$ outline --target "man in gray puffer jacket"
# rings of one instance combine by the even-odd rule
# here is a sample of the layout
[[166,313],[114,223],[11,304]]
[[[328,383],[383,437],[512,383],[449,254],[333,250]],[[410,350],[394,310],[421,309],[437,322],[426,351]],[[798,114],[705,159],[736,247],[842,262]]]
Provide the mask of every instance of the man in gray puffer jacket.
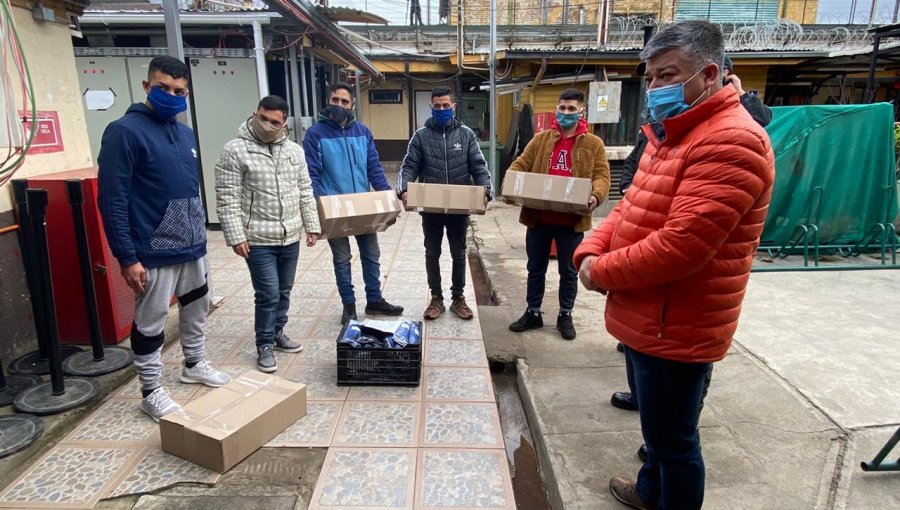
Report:
[[[493,198],[493,189],[487,165],[474,132],[454,116],[455,105],[448,87],[440,86],[434,88],[431,94],[432,118],[425,122],[425,126],[416,131],[409,143],[407,153],[403,160],[396,188],[398,195],[405,203],[408,183],[416,181],[424,183],[485,186],[485,204]],[[424,314],[425,320],[434,320],[444,313],[440,268],[441,249],[445,228],[450,248],[452,261],[451,311],[461,318],[467,320],[473,318],[473,311],[465,304],[464,293],[466,266],[466,234],[469,215],[429,213],[421,213],[425,240],[427,277],[432,297],[429,305]]]
[[256,114],[239,127],[239,137],[226,144],[215,167],[216,178],[217,210],[226,241],[236,254],[246,259],[255,293],[255,332],[259,370],[270,373],[277,370],[274,349],[286,352],[299,352],[303,346],[290,340],[284,332],[299,253],[301,230],[306,230],[306,246],[314,246],[321,232],[315,199],[303,149],[287,137],[286,120],[289,109],[287,103],[279,96],[267,96],[260,101]]

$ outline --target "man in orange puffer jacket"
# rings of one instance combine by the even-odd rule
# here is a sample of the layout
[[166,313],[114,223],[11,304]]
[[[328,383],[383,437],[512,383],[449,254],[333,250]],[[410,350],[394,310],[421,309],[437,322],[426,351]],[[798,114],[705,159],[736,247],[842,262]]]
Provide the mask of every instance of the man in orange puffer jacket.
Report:
[[608,294],[605,315],[606,329],[626,346],[626,355],[634,371],[636,396],[648,457],[635,482],[619,476],[610,480],[610,490],[618,500],[635,509],[693,509],[702,507],[705,473],[697,427],[704,382],[713,362],[721,360],[729,349],[771,196],[774,173],[774,157],[768,136],[741,105],[735,88],[722,86],[724,39],[720,28],[703,20],[677,23],[656,34],[642,51],[641,59],[647,62],[648,101],[652,122],[642,128],[650,141],[628,195],[575,252],[574,263],[586,288]]

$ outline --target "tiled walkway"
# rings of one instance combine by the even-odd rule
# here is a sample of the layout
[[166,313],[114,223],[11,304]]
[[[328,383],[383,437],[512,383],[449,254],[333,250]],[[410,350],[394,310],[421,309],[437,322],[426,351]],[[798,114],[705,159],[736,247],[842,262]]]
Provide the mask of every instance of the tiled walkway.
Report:
[[[463,322],[451,314],[425,326],[423,383],[417,388],[385,387],[337,387],[335,341],[340,329],[341,304],[334,282],[330,251],[324,241],[313,248],[302,248],[287,333],[305,345],[299,354],[277,353],[279,375],[308,385],[308,415],[267,444],[271,447],[330,447],[309,508],[515,508],[507,462],[478,319]],[[214,483],[220,475],[160,451],[158,427],[138,409],[140,393],[135,379],[111,395],[100,407],[8,487],[0,491],[0,508],[90,508],[102,498],[150,491],[182,481]],[[255,350],[252,337],[253,294],[245,264],[226,247],[220,233],[211,232],[209,246],[214,294],[226,298],[209,319],[207,357],[216,367],[233,375],[255,368]],[[404,306],[406,317],[421,318],[428,296],[419,215],[405,213],[394,227],[379,235],[384,295],[390,302]],[[210,390],[178,382],[181,354],[177,342],[164,352],[164,384],[174,398],[184,404]],[[363,311],[365,300],[359,263],[353,262],[359,313]],[[443,268],[445,287],[449,287],[450,261],[445,241]],[[470,306],[478,313],[472,297]]]

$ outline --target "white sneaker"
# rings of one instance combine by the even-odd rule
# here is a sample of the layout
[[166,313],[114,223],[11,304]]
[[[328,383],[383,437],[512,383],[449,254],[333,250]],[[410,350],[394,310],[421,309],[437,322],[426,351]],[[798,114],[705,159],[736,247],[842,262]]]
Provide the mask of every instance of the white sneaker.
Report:
[[146,397],[143,398],[141,404],[141,410],[151,417],[154,421],[158,423],[160,418],[173,412],[181,410],[181,406],[174,401],[170,397],[163,387],[159,387]]
[[210,366],[207,360],[201,360],[192,369],[183,364],[183,369],[179,380],[184,383],[195,384],[203,384],[210,387],[219,387],[231,382],[231,377],[227,374],[217,370]]

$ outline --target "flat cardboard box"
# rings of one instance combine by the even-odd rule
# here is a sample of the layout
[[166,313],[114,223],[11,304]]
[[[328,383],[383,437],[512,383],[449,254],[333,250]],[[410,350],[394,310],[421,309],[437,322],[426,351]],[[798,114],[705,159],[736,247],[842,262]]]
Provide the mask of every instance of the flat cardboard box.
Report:
[[591,180],[584,178],[566,177],[515,171],[508,171],[504,178],[502,188],[502,195],[517,204],[534,209],[555,211],[578,214],[585,214],[589,212],[588,204],[593,187]]
[[431,213],[454,214],[484,214],[486,210],[484,186],[413,183],[409,183],[407,190],[406,210]]
[[388,228],[388,223],[397,218],[402,210],[402,204],[397,197],[395,192],[391,190],[318,197],[318,210],[323,239],[330,239],[382,232]]
[[183,410],[167,415],[160,419],[161,447],[166,452],[217,472],[224,473],[307,414],[305,385],[253,370],[236,377],[229,383],[183,406]]

